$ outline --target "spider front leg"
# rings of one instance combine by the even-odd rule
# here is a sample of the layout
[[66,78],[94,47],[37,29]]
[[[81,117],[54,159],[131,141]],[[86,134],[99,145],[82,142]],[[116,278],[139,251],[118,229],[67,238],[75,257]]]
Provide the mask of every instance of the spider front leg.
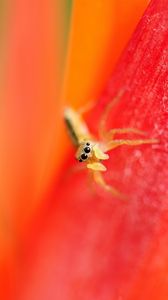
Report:
[[109,141],[104,144],[104,150],[105,152],[113,149],[123,145],[135,146],[145,144],[155,144],[159,142],[157,139],[141,139],[137,140],[121,139],[119,140],[113,140]]
[[106,128],[106,124],[108,117],[109,114],[113,107],[118,104],[118,103],[121,99],[122,96],[124,92],[124,90],[120,90],[116,96],[112,99],[113,100],[109,102],[105,108],[102,114],[99,126],[99,136],[101,140],[104,139],[105,136],[107,131]]
[[146,134],[147,133],[143,131],[135,128],[115,128],[108,131],[109,132],[104,133],[104,135],[103,139],[106,140],[113,139],[116,134],[124,134],[131,133],[145,136]]
[[81,107],[76,111],[80,114],[78,115],[82,115],[90,111],[96,106],[96,102],[94,101],[89,101],[83,106]]
[[106,124],[108,116],[113,107],[118,104],[124,92],[124,90],[120,90],[119,92],[113,99],[110,103],[109,102],[105,108],[100,121],[99,130],[99,136],[101,140],[112,139],[116,134],[135,133],[133,134],[144,135],[145,137],[146,133],[144,131],[134,128],[122,128],[112,129],[108,131],[106,129]]

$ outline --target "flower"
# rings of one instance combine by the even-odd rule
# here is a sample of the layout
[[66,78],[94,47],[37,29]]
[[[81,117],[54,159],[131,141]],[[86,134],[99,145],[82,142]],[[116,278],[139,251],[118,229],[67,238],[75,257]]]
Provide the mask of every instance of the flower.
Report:
[[[14,294],[17,299],[107,299],[157,299],[167,299],[167,190],[167,96],[168,10],[166,0],[153,0],[146,11],[117,65],[109,81],[105,84],[114,63],[112,56],[110,61],[112,66],[106,69],[105,51],[114,49],[108,44],[112,28],[109,24],[112,11],[107,5],[103,24],[107,21],[108,26],[104,28],[104,33],[108,32],[108,41],[104,38],[105,47],[100,56],[97,44],[92,54],[98,53],[90,73],[90,77],[87,82],[87,74],[82,73],[79,91],[75,90],[73,81],[75,76],[70,81],[68,89],[68,74],[72,72],[72,61],[67,62],[63,94],[55,105],[54,100],[56,96],[54,83],[58,81],[54,65],[55,52],[58,48],[53,37],[53,23],[55,15],[47,3],[42,5],[39,15],[39,2],[34,3],[32,14],[32,3],[23,4],[18,1],[15,18],[22,15],[22,22],[33,40],[26,39],[25,32],[17,21],[10,32],[11,36],[9,40],[13,43],[10,52],[5,84],[5,102],[2,121],[6,129],[2,151],[3,163],[8,161],[3,180],[2,199],[8,213],[3,220],[3,265],[2,272],[5,294],[10,300]],[[160,142],[154,146],[145,145],[134,148],[123,147],[112,152],[107,167],[106,180],[129,195],[129,200],[125,202],[115,198],[101,189],[94,193],[89,186],[86,172],[67,173],[74,164],[73,153],[66,139],[60,132],[62,127],[61,106],[66,95],[77,95],[74,99],[74,104],[81,103],[95,95],[100,99],[95,108],[88,116],[87,121],[92,130],[96,131],[105,106],[121,88],[125,91],[122,100],[111,112],[107,123],[107,127],[134,127],[145,130],[149,136],[158,138]],[[95,15],[89,27],[101,15],[102,9],[94,3]],[[74,4],[73,13],[74,20],[80,21],[77,8],[79,4]],[[82,11],[85,18],[88,5]],[[11,205],[12,220],[7,205]],[[46,32],[41,24],[48,24]],[[31,11],[32,19],[30,28],[29,15]],[[75,32],[71,30],[71,43]],[[99,65],[101,72],[95,77]],[[59,166],[55,167],[55,161],[60,161]],[[59,129],[54,123],[56,116]],[[21,35],[16,40],[19,31]],[[12,74],[15,69],[15,78]],[[100,5],[101,1],[95,1]],[[56,140],[52,139],[61,136]]]

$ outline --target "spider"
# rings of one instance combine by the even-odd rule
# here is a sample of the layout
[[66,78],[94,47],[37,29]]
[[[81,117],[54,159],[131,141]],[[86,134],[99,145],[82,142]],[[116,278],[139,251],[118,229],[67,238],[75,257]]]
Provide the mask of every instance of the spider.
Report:
[[138,129],[132,128],[122,128],[112,129],[106,132],[105,127],[107,117],[109,112],[112,108],[119,100],[121,97],[121,92],[107,105],[104,111],[100,122],[99,131],[99,138],[97,139],[92,135],[89,129],[82,116],[82,114],[87,110],[76,111],[72,108],[68,107],[64,109],[64,117],[65,123],[72,141],[76,148],[76,158],[80,163],[84,163],[87,169],[89,169],[94,180],[97,184],[101,186],[107,191],[111,192],[115,196],[122,198],[126,197],[121,193],[117,189],[106,183],[102,173],[107,170],[103,162],[104,160],[108,160],[110,156],[106,153],[116,148],[123,145],[134,146],[144,144],[149,144],[158,143],[158,139],[137,139],[133,140],[129,139],[115,139],[115,134],[125,134],[130,133],[137,134],[142,136],[147,134],[145,132]]

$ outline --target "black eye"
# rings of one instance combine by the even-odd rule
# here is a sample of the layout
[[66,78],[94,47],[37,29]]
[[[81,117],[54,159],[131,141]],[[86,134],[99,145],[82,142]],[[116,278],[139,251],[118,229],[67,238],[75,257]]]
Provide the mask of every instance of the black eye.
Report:
[[85,147],[84,149],[85,153],[89,153],[90,151],[90,147]]
[[90,143],[87,142],[86,145],[89,146],[90,146]]
[[84,152],[81,156],[82,161],[83,160],[86,160],[88,157]]
[[81,159],[79,159],[79,162],[83,162],[83,160]]

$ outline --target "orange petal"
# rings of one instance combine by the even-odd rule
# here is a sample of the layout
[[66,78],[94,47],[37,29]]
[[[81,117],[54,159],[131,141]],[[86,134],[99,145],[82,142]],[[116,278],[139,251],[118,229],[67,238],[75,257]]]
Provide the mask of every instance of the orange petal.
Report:
[[81,103],[86,102],[91,99],[97,99],[105,83],[108,79],[120,54],[127,42],[136,25],[149,1],[147,0],[134,0],[122,1],[115,0],[93,1],[83,1],[75,0],[74,3],[69,48],[63,94],[65,100],[72,105],[81,105]]
[[[55,5],[51,6],[49,2],[37,0],[38,1],[29,1],[15,0],[10,15],[8,11],[8,30],[6,34],[4,47],[6,47],[5,58],[3,66],[3,92],[1,89],[0,134],[0,159],[1,163],[0,170],[0,217],[1,221],[0,225],[5,253],[7,247],[18,238],[18,234],[17,229],[22,230],[23,226],[36,206],[38,198],[39,186],[43,186],[47,176],[46,165],[52,166],[52,146],[56,131],[60,130],[54,126],[59,111],[57,103],[58,77],[56,74],[58,70],[57,55],[58,57],[58,31],[56,25],[56,20]],[[1,244],[1,251],[3,256],[3,247]]]

